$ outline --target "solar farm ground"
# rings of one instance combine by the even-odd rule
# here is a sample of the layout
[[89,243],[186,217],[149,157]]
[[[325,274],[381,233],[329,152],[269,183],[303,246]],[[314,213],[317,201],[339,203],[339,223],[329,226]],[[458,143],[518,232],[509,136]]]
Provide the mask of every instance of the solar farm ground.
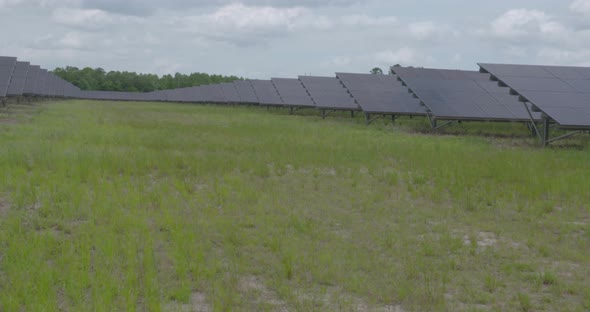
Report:
[[275,311],[582,311],[590,309],[590,174],[589,142],[583,136],[546,149],[539,148],[524,126],[516,124],[462,124],[446,130],[459,135],[427,135],[425,119],[400,119],[395,126],[381,121],[368,128],[360,116],[352,120],[346,112],[322,120],[319,116],[290,116],[285,110],[255,108],[143,103],[69,101],[10,107],[0,113],[0,311],[82,310],[109,311],[222,311],[226,310]]

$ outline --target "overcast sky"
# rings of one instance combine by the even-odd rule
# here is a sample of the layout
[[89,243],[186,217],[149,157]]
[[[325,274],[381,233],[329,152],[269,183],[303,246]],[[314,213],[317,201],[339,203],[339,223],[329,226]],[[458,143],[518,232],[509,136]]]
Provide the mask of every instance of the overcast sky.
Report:
[[476,62],[530,63],[590,66],[590,0],[502,0],[486,1],[464,0],[237,0],[233,1],[213,0],[0,0],[0,55],[15,56],[50,69],[58,66],[101,67],[107,70],[124,70],[159,74],[201,72],[237,75],[252,78],[289,77],[306,74],[331,75],[335,72],[367,72],[375,65],[384,68],[396,64],[442,68],[477,69]]

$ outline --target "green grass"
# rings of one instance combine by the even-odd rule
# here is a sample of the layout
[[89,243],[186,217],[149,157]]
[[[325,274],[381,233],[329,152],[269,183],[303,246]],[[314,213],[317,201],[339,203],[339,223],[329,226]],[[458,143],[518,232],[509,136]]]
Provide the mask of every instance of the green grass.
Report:
[[179,311],[203,310],[378,311],[582,311],[590,309],[590,191],[590,143],[584,135],[547,149],[540,149],[523,125],[468,123],[444,130],[446,135],[427,133],[424,119],[399,119],[394,126],[381,120],[367,128],[362,119],[335,114],[323,121],[316,113],[290,116],[284,110],[167,104],[71,101],[12,107],[0,114],[0,311],[120,311],[124,310]]

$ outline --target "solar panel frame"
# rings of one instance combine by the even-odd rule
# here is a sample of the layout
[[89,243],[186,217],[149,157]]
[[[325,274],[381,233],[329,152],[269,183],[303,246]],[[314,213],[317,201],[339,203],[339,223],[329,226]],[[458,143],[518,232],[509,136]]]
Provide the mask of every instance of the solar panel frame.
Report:
[[271,80],[267,80],[251,79],[250,82],[259,101],[259,105],[276,106],[284,106],[284,103],[281,98],[278,92],[274,86]]
[[565,129],[590,129],[590,68],[586,67],[530,65],[494,64],[488,63],[479,63],[480,71],[487,74],[502,85],[507,87],[514,93],[519,95],[523,101],[528,102],[535,108]]
[[7,96],[7,93],[15,67],[17,62],[17,58],[15,57],[0,56],[0,98],[3,98]]
[[47,94],[45,88],[46,81],[48,77],[48,71],[45,69],[40,69],[38,77],[36,81],[36,84],[34,93],[35,95],[46,96]]
[[291,107],[306,108],[314,108],[316,107],[300,80],[295,78],[272,78],[271,81],[273,84],[285,106]]
[[204,91],[202,86],[194,86],[196,87],[192,87],[184,88],[180,89],[179,97],[181,101],[181,102],[194,103],[201,103],[205,102],[205,96]]
[[168,95],[167,100],[170,102],[182,102],[182,88],[177,88],[168,91]]
[[24,95],[31,95],[35,94],[36,89],[37,81],[38,80],[41,68],[37,65],[31,65],[29,68],[27,75],[23,92]]
[[51,96],[51,97],[55,96],[55,83],[56,85],[55,77],[52,73],[48,71],[47,74],[45,82],[44,91],[44,92],[47,96]]
[[348,92],[336,77],[304,76],[299,76],[299,79],[312,99],[317,108],[324,110],[335,110],[360,111],[361,109]]
[[201,93],[202,91],[202,102],[207,103],[215,103],[219,104],[223,103],[227,103],[227,101],[224,95],[223,96],[223,91],[220,85],[218,84],[210,84],[208,85],[203,85],[199,87]]
[[236,87],[234,83],[224,83],[220,84],[223,94],[225,98],[228,103],[240,103],[241,100],[238,92]]
[[[485,74],[473,71],[428,69],[400,67],[392,67],[391,70],[421,101],[434,118],[444,120],[505,121],[526,122],[530,121],[530,116],[526,110],[525,104],[520,102],[517,96],[510,96],[508,90],[488,83],[490,77]],[[540,121],[540,114],[534,113],[533,118]]]
[[240,97],[240,102],[244,104],[260,104],[260,102],[254,90],[250,81],[248,80],[238,80],[233,82]]
[[374,114],[402,115],[413,116],[422,116],[426,115],[426,111],[419,101],[404,87],[399,82],[396,77],[389,75],[381,75],[350,73],[336,73],[336,76],[365,113]]
[[30,64],[29,62],[19,62],[17,61],[15,66],[13,72],[9,87],[8,87],[6,95],[9,96],[22,96],[26,79]]

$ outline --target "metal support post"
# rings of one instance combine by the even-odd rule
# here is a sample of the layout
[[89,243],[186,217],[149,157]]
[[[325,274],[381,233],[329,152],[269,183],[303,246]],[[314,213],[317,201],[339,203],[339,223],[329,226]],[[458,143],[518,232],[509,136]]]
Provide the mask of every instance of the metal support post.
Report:
[[548,142],[549,144],[550,126],[550,122],[548,117],[547,117],[543,119],[543,128],[542,143],[543,147],[547,146]]

